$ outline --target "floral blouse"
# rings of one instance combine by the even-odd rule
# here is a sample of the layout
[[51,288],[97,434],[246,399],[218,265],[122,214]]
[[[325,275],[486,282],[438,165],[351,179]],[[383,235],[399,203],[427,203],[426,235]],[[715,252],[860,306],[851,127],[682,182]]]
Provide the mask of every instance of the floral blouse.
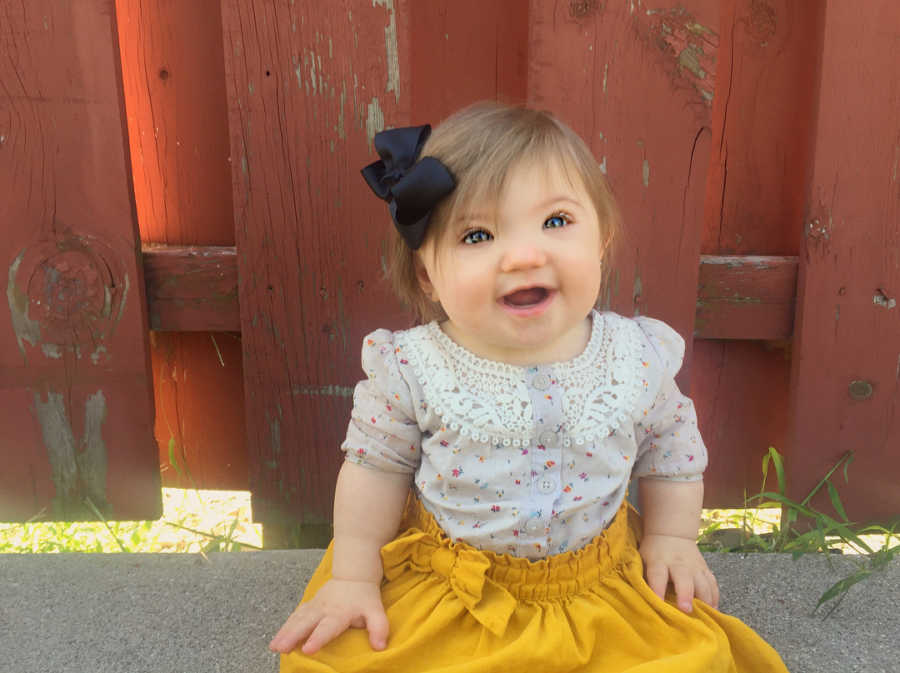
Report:
[[403,331],[376,330],[363,339],[362,362],[367,378],[356,385],[351,421],[342,447],[347,459],[364,467],[411,474],[419,497],[450,538],[482,549],[534,559],[583,547],[612,521],[624,498],[631,476],[688,481],[701,479],[708,459],[691,400],[680,393],[673,378],[682,365],[685,341],[662,321],[646,317],[626,318],[612,312],[593,312],[591,337],[583,353],[569,361],[526,367],[482,359],[455,343],[434,322]]

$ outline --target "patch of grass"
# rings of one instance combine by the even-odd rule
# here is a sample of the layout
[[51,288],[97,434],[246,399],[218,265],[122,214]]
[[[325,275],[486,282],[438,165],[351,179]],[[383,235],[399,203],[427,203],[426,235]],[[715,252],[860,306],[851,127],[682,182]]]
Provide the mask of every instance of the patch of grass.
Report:
[[[98,522],[68,522],[42,521],[47,512],[40,513],[24,524],[0,524],[0,553],[131,552],[180,552],[205,554],[211,551],[236,551],[261,548],[262,526],[251,522],[249,492],[188,490],[163,488],[163,517],[156,521],[106,521],[94,507]],[[92,509],[93,503],[87,502],[86,506]]]
[[[827,589],[819,599],[813,612],[831,601],[826,618],[838,607],[852,586],[885,567],[900,553],[900,520],[892,523],[889,528],[876,525],[863,526],[849,520],[832,478],[841,467],[845,482],[849,481],[847,470],[853,459],[853,451],[846,452],[806,496],[799,503],[786,496],[786,483],[783,457],[774,447],[770,447],[762,463],[763,482],[760,493],[745,499],[746,508],[742,514],[712,521],[700,532],[698,544],[703,551],[768,552],[791,553],[794,560],[807,553],[849,553],[848,557],[857,569]],[[828,494],[833,513],[820,512],[809,504],[824,487]],[[761,532],[759,512],[781,511],[776,524],[770,516],[767,521],[768,532]],[[774,467],[777,483],[777,491],[766,490],[770,467]],[[883,544],[874,543],[872,536],[883,539]],[[806,530],[797,526],[803,517]]]

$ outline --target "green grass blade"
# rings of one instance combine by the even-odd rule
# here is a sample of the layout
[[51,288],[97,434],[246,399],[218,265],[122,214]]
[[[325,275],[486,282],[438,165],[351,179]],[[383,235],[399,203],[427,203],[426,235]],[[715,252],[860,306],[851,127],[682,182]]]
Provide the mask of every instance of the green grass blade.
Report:
[[816,518],[817,512],[795,502],[783,494],[771,492],[766,492],[759,495],[762,497],[788,507],[788,514],[802,514],[811,518]]
[[819,481],[817,485],[811,490],[800,504],[806,506],[809,502],[821,488],[829,480],[832,475],[842,464],[847,465],[854,455],[853,451],[846,451],[841,457],[830,469],[823,479]]
[[176,444],[174,436],[170,436],[168,443],[168,453],[169,463],[172,465],[179,477],[183,477],[184,476],[180,467],[175,453],[176,451]]
[[185,526],[177,523],[171,522],[164,522],[168,525],[208,538],[213,539],[217,537],[215,534]]
[[[761,492],[766,490],[768,476],[768,472],[769,464],[771,457],[769,453],[767,453],[763,456],[762,463],[762,485],[760,490]],[[770,451],[771,451],[773,447],[770,447]],[[758,497],[757,495],[752,497]],[[751,500],[754,498],[750,498]]]
[[825,540],[824,532],[819,529],[814,529],[803,534],[797,537],[785,544],[783,551],[787,552],[790,551],[796,554],[794,560],[804,553],[815,552],[823,547]]
[[854,456],[853,452],[850,452],[850,456],[848,458],[844,463],[843,469],[843,473],[845,481],[845,483],[849,483],[848,471],[847,471],[850,464],[853,460]]
[[122,552],[128,552],[124,545],[109,525],[106,519],[88,496],[85,496],[84,501],[92,511],[102,522],[119,547]]
[[213,551],[220,551],[221,537],[216,536],[205,545],[202,551],[204,555],[208,554]]
[[778,491],[783,494],[786,492],[786,483],[783,459],[782,455],[775,448],[770,446],[767,453],[763,459],[763,479],[764,483],[763,488],[765,488],[765,483],[768,472],[768,464],[771,460],[775,467],[778,484]]
[[871,559],[870,564],[873,569],[881,570],[893,561],[896,556],[900,555],[900,546],[888,547],[886,542],[885,546],[870,556]]
[[236,516],[232,522],[231,526],[228,532],[225,537],[227,544],[226,551],[239,551],[234,547],[237,543],[234,537],[234,533],[239,523],[239,518]]
[[865,579],[873,573],[869,570],[861,570],[856,573],[837,582],[824,592],[817,602],[814,612],[824,603],[847,591],[855,584]]
[[[226,539],[219,535],[203,531],[172,522],[164,522],[168,525],[196,534],[210,539],[214,550],[217,548],[221,540]],[[261,550],[264,548],[247,543],[241,543],[242,546],[248,548],[257,550]],[[233,532],[234,527],[232,529]]]
[[840,498],[834,485],[830,481],[826,481],[826,484],[831,502],[835,510],[841,517],[843,521],[849,523],[849,521]]

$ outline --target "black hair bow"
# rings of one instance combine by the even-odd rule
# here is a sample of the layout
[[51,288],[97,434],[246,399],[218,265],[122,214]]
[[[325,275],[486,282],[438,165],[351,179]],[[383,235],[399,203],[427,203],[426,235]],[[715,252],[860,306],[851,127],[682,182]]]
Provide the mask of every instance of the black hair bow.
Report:
[[430,125],[414,127],[405,127],[379,132],[374,137],[374,145],[381,159],[363,168],[361,172],[368,185],[377,196],[387,202],[397,230],[412,250],[418,249],[424,240],[431,212],[441,199],[453,191],[456,184],[451,172],[437,158],[426,156],[417,162],[420,152],[431,131]]

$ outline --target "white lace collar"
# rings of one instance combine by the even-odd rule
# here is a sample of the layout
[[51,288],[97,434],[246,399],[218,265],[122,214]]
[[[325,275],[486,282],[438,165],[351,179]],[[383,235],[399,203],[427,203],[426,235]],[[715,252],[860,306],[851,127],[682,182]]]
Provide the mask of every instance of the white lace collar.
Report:
[[439,344],[453,358],[469,368],[485,371],[505,372],[511,376],[518,376],[535,366],[551,368],[564,378],[570,370],[580,368],[590,364],[595,360],[601,345],[602,334],[605,328],[603,317],[596,311],[592,311],[590,336],[584,350],[578,355],[570,360],[530,366],[526,365],[515,365],[480,357],[456,342],[441,329],[437,321],[433,321],[423,326],[428,332],[430,338]]
[[[448,428],[474,440],[515,446],[528,445],[535,439],[534,413],[527,383],[535,369],[481,358],[455,342],[441,330],[436,321],[395,335],[398,345],[403,349],[429,404]],[[591,337],[583,352],[571,360],[538,366],[552,370],[563,392],[563,408],[565,413],[564,444],[582,444],[607,437],[630,418],[638,397],[643,388],[640,329],[635,323],[615,314],[593,311]]]

